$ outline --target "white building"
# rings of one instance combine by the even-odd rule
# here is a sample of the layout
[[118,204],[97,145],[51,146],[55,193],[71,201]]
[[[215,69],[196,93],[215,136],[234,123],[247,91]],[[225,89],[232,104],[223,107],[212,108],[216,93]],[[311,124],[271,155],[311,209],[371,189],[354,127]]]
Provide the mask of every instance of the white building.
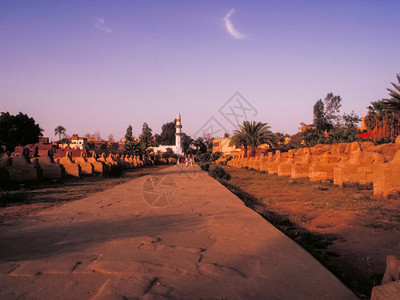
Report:
[[72,149],[80,149],[82,150],[87,148],[87,139],[83,137],[79,137],[78,134],[73,134],[71,138],[69,143],[61,144],[59,144],[59,147],[62,149],[68,146]]
[[176,129],[175,138],[175,145],[162,145],[153,148],[154,152],[160,151],[162,152],[166,152],[168,148],[171,148],[174,153],[178,155],[182,155],[183,154],[181,142],[181,131],[182,127],[181,122],[181,116],[179,112],[176,119],[176,123],[175,127]]

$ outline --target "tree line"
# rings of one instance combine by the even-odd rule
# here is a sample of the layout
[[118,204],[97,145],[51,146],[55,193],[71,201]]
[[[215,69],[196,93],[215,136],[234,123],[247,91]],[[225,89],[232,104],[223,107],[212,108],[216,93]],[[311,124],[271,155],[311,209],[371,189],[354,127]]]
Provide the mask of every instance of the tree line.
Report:
[[[357,126],[361,119],[353,111],[349,114],[340,114],[342,99],[339,95],[328,93],[324,99],[317,100],[313,107],[313,123],[309,125],[300,122],[301,127],[299,132],[291,136],[287,134],[277,133],[271,132],[268,123],[244,121],[242,125],[239,125],[239,129],[234,131],[230,144],[244,150],[244,156],[254,157],[256,148],[262,144],[267,144],[274,150],[278,150],[285,151],[302,147],[310,147],[320,144],[347,143],[358,141],[362,135]],[[395,138],[400,135],[400,74],[397,74],[398,83],[391,83],[394,88],[388,88],[389,94],[389,98],[371,102],[365,121],[367,132],[364,136],[371,139],[376,143],[394,142]]]
[[[143,124],[141,133],[137,139],[134,138],[131,124],[128,126],[125,136],[125,153],[133,155],[146,156],[150,155],[152,148],[161,145],[175,145],[176,121],[172,122],[168,122],[162,125],[161,132],[162,133],[153,135],[151,129],[146,122]],[[203,154],[211,151],[212,147],[212,137],[201,137],[194,139],[182,131],[181,136],[182,151],[185,155],[189,154],[203,155]],[[163,156],[173,156],[172,149]]]
[[[249,156],[254,156],[256,148],[262,144],[267,144],[277,150],[285,150],[294,148],[309,147],[319,144],[325,144],[358,141],[360,133],[357,128],[360,118],[353,111],[349,114],[340,114],[342,100],[340,96],[329,92],[324,99],[317,100],[313,107],[313,123],[309,125],[301,123],[300,131],[292,136],[280,133],[273,133],[267,123],[247,121],[240,125],[233,133],[231,144],[239,148],[243,148],[246,156],[249,148]],[[365,124],[367,128],[367,136],[377,143],[393,142],[400,133],[400,74],[396,75],[398,83],[391,83],[393,88],[388,88],[389,97],[382,100],[372,101],[368,107],[368,112],[365,118]],[[0,151],[13,152],[16,146],[37,143],[44,131],[34,119],[23,113],[14,116],[7,112],[2,112],[0,116]],[[175,145],[175,122],[166,122],[161,129],[161,134],[153,135],[152,130],[147,123],[143,123],[142,132],[138,140],[134,139],[131,124],[127,128],[125,136],[125,152],[136,155],[148,155],[149,148],[161,145]],[[206,136],[195,139],[182,132],[182,146],[184,154],[210,155],[212,147],[212,137]],[[54,130],[54,135],[65,136],[66,130],[64,126],[57,126]],[[96,132],[94,136],[100,138],[100,133]],[[114,136],[110,135],[108,140],[112,141]],[[230,137],[226,132],[225,137]]]

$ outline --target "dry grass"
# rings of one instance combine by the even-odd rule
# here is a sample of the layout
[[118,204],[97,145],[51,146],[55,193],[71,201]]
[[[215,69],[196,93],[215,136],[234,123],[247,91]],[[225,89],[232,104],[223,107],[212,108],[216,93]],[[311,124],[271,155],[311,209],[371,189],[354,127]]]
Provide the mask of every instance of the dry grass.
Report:
[[345,187],[338,187],[329,182],[311,182],[308,178],[294,179],[287,177],[281,177],[252,170],[224,167],[231,177],[230,181],[222,181],[226,186],[243,200],[246,204],[264,217],[276,227],[307,250],[339,278],[362,299],[369,299],[372,287],[380,283],[385,267],[385,257],[398,251],[398,235],[400,216],[400,206],[398,200],[386,200],[374,198],[373,193],[370,186],[349,185]]
[[[342,188],[334,185],[330,182],[312,182],[307,178],[292,179],[288,177],[269,174],[251,170],[245,171],[233,168],[227,168],[228,172],[232,175],[232,179],[228,182],[233,185],[243,187],[247,190],[251,190],[252,195],[260,199],[264,204],[286,202],[301,203],[304,207],[312,209],[328,209],[335,208],[347,210],[360,211],[376,210],[381,207],[381,202],[374,198],[371,190],[360,190],[356,187]],[[317,194],[321,197],[313,197],[311,202],[309,194]],[[268,198],[264,191],[268,188]]]

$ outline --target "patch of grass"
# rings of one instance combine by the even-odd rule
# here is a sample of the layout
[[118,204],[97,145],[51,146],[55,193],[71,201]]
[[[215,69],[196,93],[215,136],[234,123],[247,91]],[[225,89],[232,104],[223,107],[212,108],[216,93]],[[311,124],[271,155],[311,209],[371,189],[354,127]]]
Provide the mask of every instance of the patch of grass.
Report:
[[317,189],[322,191],[326,191],[329,190],[329,187],[323,186],[318,186]]
[[363,184],[362,184],[355,182],[344,182],[343,184],[343,188],[351,188],[359,190],[373,190],[373,183]]
[[400,200],[400,192],[397,193],[388,195],[387,198],[393,200]]
[[298,180],[294,179],[289,179],[288,184],[293,185],[302,184],[302,182]]
[[207,172],[208,172],[210,167],[210,163],[208,162],[203,162],[199,163],[201,169]]
[[209,171],[209,175],[214,178],[220,180],[229,180],[230,178],[230,174],[227,173],[224,168],[218,165],[213,164],[213,165],[210,166]]
[[399,226],[393,223],[387,222],[389,223],[383,222],[376,222],[372,223],[368,223],[363,226],[369,227],[375,229],[380,229],[393,231],[391,230],[398,230],[399,228]]
[[0,192],[0,207],[6,207],[4,206],[19,204],[28,202],[30,197],[29,197],[28,193],[24,190],[19,190],[15,191],[10,191]]

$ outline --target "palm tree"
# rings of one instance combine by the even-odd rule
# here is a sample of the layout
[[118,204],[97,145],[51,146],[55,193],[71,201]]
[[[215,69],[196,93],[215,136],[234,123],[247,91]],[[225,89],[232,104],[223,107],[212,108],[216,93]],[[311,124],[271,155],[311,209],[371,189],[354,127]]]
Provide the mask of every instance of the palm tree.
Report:
[[370,106],[368,106],[368,113],[365,119],[365,123],[367,127],[371,134],[373,140],[377,142],[377,139],[386,140],[390,140],[394,141],[397,136],[400,135],[400,74],[397,74],[397,79],[399,84],[392,83],[394,89],[387,89],[391,98],[387,99],[383,99],[378,101],[372,102]]
[[266,123],[251,121],[244,121],[243,125],[239,125],[240,130],[235,130],[231,140],[230,145],[243,146],[244,150],[244,156],[247,157],[247,148],[250,148],[250,157],[254,157],[256,149],[259,145],[263,144],[267,144],[271,147],[275,146],[276,140],[276,135],[269,130],[270,126]]
[[242,132],[238,130],[234,130],[232,137],[230,141],[229,146],[234,146],[237,148],[243,147],[244,153],[244,157],[247,157],[247,141],[245,136]]
[[393,85],[394,89],[387,89],[389,92],[390,99],[383,99],[383,101],[384,109],[388,112],[393,112],[396,114],[400,114],[400,78],[400,74],[397,74],[397,79],[399,83],[399,84],[391,83]]
[[61,140],[61,135],[64,135],[66,133],[66,129],[62,126],[57,126],[54,130],[54,135],[59,135],[59,140]]

